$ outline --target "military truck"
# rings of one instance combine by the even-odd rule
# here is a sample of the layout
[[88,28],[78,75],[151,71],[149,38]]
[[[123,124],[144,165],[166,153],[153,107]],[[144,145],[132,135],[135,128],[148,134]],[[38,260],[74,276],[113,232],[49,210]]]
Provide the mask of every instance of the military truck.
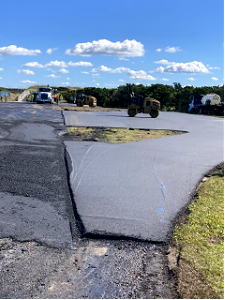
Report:
[[82,94],[81,94],[77,96],[76,102],[77,106],[82,107],[84,105],[89,105],[91,107],[96,107],[97,105],[97,100],[94,96]]

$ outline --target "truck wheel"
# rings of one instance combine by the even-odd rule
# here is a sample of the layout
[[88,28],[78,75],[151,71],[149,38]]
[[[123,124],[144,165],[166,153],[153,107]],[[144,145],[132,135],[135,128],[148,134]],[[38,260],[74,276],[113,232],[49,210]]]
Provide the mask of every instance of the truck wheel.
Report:
[[130,117],[134,117],[136,114],[136,110],[134,109],[128,109],[128,114]]
[[152,118],[154,118],[158,117],[159,113],[159,111],[157,110],[151,110],[150,113],[149,113]]
[[82,103],[78,102],[77,105],[78,107],[82,107]]

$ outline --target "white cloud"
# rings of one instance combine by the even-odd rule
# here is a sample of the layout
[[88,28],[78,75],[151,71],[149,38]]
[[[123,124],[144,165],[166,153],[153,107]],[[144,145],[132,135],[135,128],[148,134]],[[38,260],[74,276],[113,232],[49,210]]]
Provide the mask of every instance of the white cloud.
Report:
[[165,52],[174,53],[182,50],[178,47],[167,47],[165,50]]
[[78,43],[73,49],[69,49],[64,53],[71,55],[79,55],[83,56],[98,55],[111,55],[123,57],[130,57],[143,56],[145,51],[144,52],[144,47],[142,43],[135,41],[137,40],[126,40],[122,42],[115,42],[115,43],[105,39],[101,39],[101,40],[91,42],[83,43]]
[[188,80],[193,81],[196,79],[192,77],[191,77],[189,78],[188,79]]
[[70,80],[70,78],[66,78],[66,80]]
[[159,61],[155,61],[154,63],[166,65],[177,64],[174,62],[170,62],[167,60],[163,59]]
[[69,85],[71,83],[67,82],[62,82],[62,85]]
[[3,71],[5,69],[1,68],[0,67],[0,71]]
[[47,67],[49,67],[66,68],[67,66],[67,65],[64,61],[60,61],[62,62],[55,60],[57,61],[51,61],[51,62],[46,64],[45,67],[49,68]]
[[24,80],[19,82],[23,83],[36,84],[36,83],[37,82],[28,80]]
[[159,48],[155,51],[157,52],[161,52],[163,50]]
[[100,72],[98,71],[105,72],[109,72],[113,69],[107,67],[103,65],[101,65],[101,66],[96,69],[97,68],[94,68],[90,71],[93,72]]
[[39,68],[43,68],[45,67],[41,64],[37,62],[30,62],[23,65],[25,67]]
[[18,68],[17,73],[21,74],[32,75],[36,74],[34,72],[28,69],[21,70],[19,69]]
[[101,65],[101,66],[97,68],[94,68],[90,71],[93,72],[103,72],[118,73],[128,72],[131,70],[128,68],[122,67],[114,68],[116,69],[109,68],[103,65]]
[[161,66],[155,70],[156,72],[163,73],[210,73],[203,63],[201,62],[194,61],[189,63],[175,63],[173,62],[169,63],[168,61],[164,60],[155,63],[159,63],[166,64],[169,65],[165,68]]
[[113,69],[109,72],[112,73],[119,73],[128,72],[131,70],[128,68],[123,67],[119,67],[114,69]]
[[71,62],[71,60],[68,64],[68,66],[78,67],[76,66],[88,67],[93,66],[93,64],[89,62],[82,62],[84,61],[76,62]]
[[50,54],[54,51],[58,49],[59,48],[51,48],[47,49],[46,53],[49,54]]
[[91,75],[94,77],[97,77],[101,75],[99,73],[95,73]]
[[89,74],[89,72],[85,71],[80,72],[84,74]]
[[210,67],[207,63],[207,67],[210,71],[211,70],[215,69],[216,71],[216,69],[219,70],[220,70],[220,67]]
[[1,76],[0,79],[3,79]]
[[60,73],[65,73],[63,74],[68,73],[70,72],[66,69],[64,68],[63,68],[58,71]]
[[129,74],[131,79],[144,80],[156,80],[156,78],[152,77],[154,76],[149,75],[144,71],[143,70],[137,71],[130,70],[128,73],[128,76]]
[[124,57],[119,57],[119,60],[125,61],[129,61],[129,59]]
[[45,76],[47,77],[56,78],[54,79],[59,78],[60,78],[60,76],[56,76],[55,74],[53,74]]
[[158,67],[155,71],[155,72],[162,73],[164,72],[164,68],[162,66]]
[[3,55],[9,56],[22,55],[28,55],[35,56],[42,52],[39,50],[30,50],[20,47],[15,46],[17,45],[11,45],[7,47],[1,47],[0,50],[0,54]]
[[119,82],[125,82],[125,80],[121,79],[119,79]]
[[122,67],[114,68],[116,69],[109,68],[103,65],[102,64],[99,68],[95,68],[90,71],[93,72],[101,72],[118,73],[127,73],[130,77],[131,79],[148,80],[155,80],[157,79],[150,75],[149,75],[144,71],[142,70],[138,71],[134,71],[128,68]]
[[214,77],[210,78],[215,81],[220,80],[218,78]]
[[50,68],[47,68],[46,71],[49,71],[53,73],[56,73],[56,71]]
[[30,62],[23,65],[23,66],[27,67],[40,68],[52,68],[50,67],[57,68],[66,68],[70,66],[77,67],[75,66],[79,66],[88,67],[93,66],[92,63],[88,62],[82,62],[84,61],[76,62],[71,62],[67,63],[63,61],[59,61],[55,60],[56,61],[51,61],[51,62],[44,65],[41,64],[37,62]]
[[162,81],[169,81],[169,79],[165,78],[163,78]]

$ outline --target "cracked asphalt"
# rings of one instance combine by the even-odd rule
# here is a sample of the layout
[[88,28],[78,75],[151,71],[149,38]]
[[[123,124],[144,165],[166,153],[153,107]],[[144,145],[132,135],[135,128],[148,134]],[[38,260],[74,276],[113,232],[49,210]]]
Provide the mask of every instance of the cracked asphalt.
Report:
[[161,298],[178,298],[173,282],[168,271],[166,255],[167,247],[164,243],[153,243],[129,239],[93,238],[83,237],[79,229],[79,217],[77,213],[76,200],[69,184],[72,165],[62,138],[60,134],[66,129],[61,111],[56,105],[38,105],[31,103],[0,103],[0,177],[0,269],[1,273],[0,282],[0,297],[17,299],[44,298],[66,298],[75,299],[86,298],[90,299],[135,298],[152,299]]

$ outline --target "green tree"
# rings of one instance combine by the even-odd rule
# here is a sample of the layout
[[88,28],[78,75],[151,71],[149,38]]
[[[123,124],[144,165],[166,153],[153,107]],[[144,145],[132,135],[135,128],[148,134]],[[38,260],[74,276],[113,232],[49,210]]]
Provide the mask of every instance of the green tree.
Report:
[[173,83],[174,87],[174,88],[176,92],[180,92],[182,89],[182,87],[180,83],[175,82]]
[[167,107],[167,105],[171,100],[170,94],[171,94],[169,87],[171,87],[166,85],[160,84],[152,84],[151,87],[149,96],[154,98],[160,101],[161,107],[162,109]]

